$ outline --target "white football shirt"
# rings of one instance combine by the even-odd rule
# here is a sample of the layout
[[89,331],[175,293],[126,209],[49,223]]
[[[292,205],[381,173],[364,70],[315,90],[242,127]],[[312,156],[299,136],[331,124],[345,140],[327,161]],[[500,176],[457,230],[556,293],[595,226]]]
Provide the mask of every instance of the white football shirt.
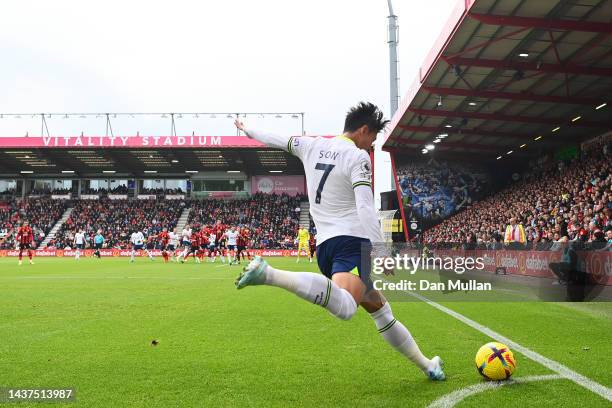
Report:
[[75,236],[75,242],[77,245],[81,245],[85,243],[85,234],[83,233],[76,233]]
[[192,230],[190,229],[183,229],[181,234],[183,242],[184,241],[191,241]]
[[131,234],[131,242],[135,245],[143,245],[144,241],[144,236],[142,232],[135,232]]
[[353,141],[343,136],[333,138],[313,137],[293,137],[288,140],[288,151],[302,160],[304,166],[307,183],[308,195],[310,203],[310,211],[317,229],[317,245],[333,237],[343,235],[365,238],[369,238],[359,219],[355,198],[354,188],[362,185],[371,187],[371,164],[369,154],[364,150],[357,148]]
[[172,245],[177,246],[179,241],[178,236],[175,232],[171,231],[170,233],[169,231],[169,241],[170,245]]
[[300,158],[304,166],[311,214],[317,229],[317,245],[336,236],[345,235],[367,239],[375,243],[383,242],[382,233],[375,209],[371,184],[372,173],[369,154],[355,145],[353,141],[343,135],[334,138],[316,137],[287,137],[246,129],[246,135],[270,146],[281,148]]
[[[369,239],[374,242],[382,242],[382,236],[376,213],[373,207],[373,196],[371,190],[372,169],[369,154],[355,145],[353,141],[343,136],[333,138],[317,137],[284,137],[248,129],[247,135],[269,145],[282,148],[301,159],[305,170],[311,214],[317,229],[317,246],[333,237],[343,235]],[[367,208],[367,216],[362,220],[359,216],[358,207],[362,209]],[[357,203],[356,195],[361,199]]]
[[226,234],[228,240],[227,243],[229,245],[237,245],[237,239],[238,233],[234,231],[227,231]]

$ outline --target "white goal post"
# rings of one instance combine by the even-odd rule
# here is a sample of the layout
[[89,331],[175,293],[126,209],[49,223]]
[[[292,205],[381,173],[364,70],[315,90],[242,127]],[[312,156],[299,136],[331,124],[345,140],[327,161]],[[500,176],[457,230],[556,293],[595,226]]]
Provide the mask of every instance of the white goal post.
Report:
[[394,219],[395,215],[398,210],[388,210],[384,211],[377,211],[378,218],[380,226],[383,236],[384,242],[392,242],[392,235],[394,227]]

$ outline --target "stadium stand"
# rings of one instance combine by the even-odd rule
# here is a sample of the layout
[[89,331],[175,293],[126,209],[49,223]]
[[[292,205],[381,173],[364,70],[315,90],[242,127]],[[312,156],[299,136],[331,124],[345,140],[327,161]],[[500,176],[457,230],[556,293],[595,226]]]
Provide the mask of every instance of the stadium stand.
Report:
[[4,191],[0,191],[0,201],[8,201],[14,198],[16,194],[16,190],[13,188],[11,188]]
[[554,242],[573,241],[612,243],[612,179],[609,143],[594,144],[589,150],[583,150],[580,157],[568,162],[548,160],[539,160],[530,171],[523,175],[522,180],[456,214],[424,233],[424,243],[473,243],[480,246],[493,247],[499,246],[503,241],[506,227],[512,217],[524,226],[527,248],[546,249]]
[[13,199],[9,201],[0,202],[0,249],[15,249],[14,235],[18,227],[23,220],[28,220],[34,231],[35,243],[36,248],[62,215],[68,206],[68,203],[62,200],[54,200],[47,198],[31,198],[24,200],[17,200]]
[[48,196],[54,194],[70,194],[72,190],[68,189],[34,189],[29,192],[30,195],[39,196]]
[[181,188],[174,189],[152,188],[141,188],[139,191],[140,194],[159,195],[163,195],[167,194],[171,195],[176,194],[185,194],[185,193]]
[[123,185],[119,186],[118,186],[111,189],[101,188],[84,188],[82,192],[84,194],[94,194],[103,195],[101,196],[108,194],[127,194],[128,192],[128,187]]
[[398,178],[404,204],[409,218],[416,217],[423,220],[440,220],[446,218],[484,196],[489,190],[489,179],[483,170],[464,164],[444,161],[438,162],[432,159],[427,162],[414,162],[397,168]]
[[196,227],[203,225],[212,225],[218,220],[227,225],[244,225],[253,232],[252,236],[254,248],[265,248],[286,249],[294,247],[294,241],[299,224],[300,212],[295,209],[300,207],[300,201],[307,199],[303,196],[295,196],[268,194],[255,194],[246,199],[226,200],[209,199],[201,201],[193,201],[189,220],[189,224]]
[[[269,194],[256,194],[248,198],[229,200],[211,199],[187,201],[179,200],[111,200],[104,198],[97,200],[76,200],[72,202],[73,210],[70,216],[57,233],[55,238],[49,242],[48,247],[62,248],[72,247],[75,233],[81,228],[85,231],[89,243],[98,230],[102,230],[107,247],[128,248],[130,234],[138,229],[146,235],[155,234],[165,227],[170,230],[176,226],[183,209],[188,205],[192,208],[188,222],[192,227],[199,228],[203,225],[213,225],[219,220],[223,225],[245,226],[253,231],[253,247],[260,248],[289,249],[294,247],[294,238],[299,225],[300,212],[295,210],[306,197]],[[55,204],[60,201],[45,200]],[[59,211],[58,219],[63,211]]]
[[49,243],[48,247],[64,248],[73,246],[74,234],[81,228],[85,231],[89,243],[98,230],[102,230],[107,247],[128,248],[130,234],[135,231],[141,231],[146,235],[155,234],[165,227],[172,229],[175,225],[182,210],[186,205],[184,201],[150,200],[111,200],[102,198],[98,200],[78,200],[73,202],[73,210],[71,215],[58,232],[55,239]]

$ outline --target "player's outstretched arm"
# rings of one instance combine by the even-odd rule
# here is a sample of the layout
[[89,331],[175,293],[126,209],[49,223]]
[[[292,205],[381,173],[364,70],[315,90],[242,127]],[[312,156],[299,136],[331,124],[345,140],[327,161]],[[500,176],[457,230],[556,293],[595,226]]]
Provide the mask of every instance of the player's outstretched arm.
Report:
[[359,150],[351,160],[348,170],[353,188],[358,216],[368,238],[374,244],[383,242],[383,238],[374,204],[372,188],[372,179],[370,158],[367,152],[363,150]]
[[374,204],[373,194],[370,186],[364,185],[361,185],[354,187],[354,191],[357,210],[360,221],[366,231],[367,236],[373,244],[385,242],[382,234]]
[[273,147],[280,148],[286,151],[290,151],[289,150],[290,137],[284,136],[258,131],[251,129],[247,129],[243,122],[237,119],[233,122],[237,128],[242,131],[250,138],[254,139],[267,145]]

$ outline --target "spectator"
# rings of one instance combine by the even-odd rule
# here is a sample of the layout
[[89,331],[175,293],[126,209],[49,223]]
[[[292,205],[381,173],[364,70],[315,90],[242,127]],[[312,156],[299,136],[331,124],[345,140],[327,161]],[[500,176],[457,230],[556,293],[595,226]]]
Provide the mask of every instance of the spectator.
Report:
[[516,249],[516,248],[523,247],[526,243],[526,238],[524,228],[522,224],[517,224],[516,218],[511,218],[508,225],[507,225],[504,237],[504,242],[508,247]]
[[403,166],[398,170],[398,177],[403,203],[407,210],[407,217],[415,217],[422,220],[422,224],[427,225],[433,220],[441,220],[468,206],[476,199],[480,198],[488,188],[488,178],[482,170],[459,164],[439,163],[432,159],[427,163],[414,163]]
[[91,242],[97,231],[101,229],[106,247],[128,248],[130,234],[136,230],[141,231],[146,235],[157,234],[164,226],[170,230],[175,227],[185,203],[178,203],[174,200],[111,200],[107,198],[102,198],[98,200],[87,200],[75,201],[72,213],[58,232],[51,244],[58,248],[64,248],[71,244],[78,229],[83,229],[87,237],[86,242]]
[[5,231],[4,238],[0,238],[0,249],[11,249],[15,248],[15,235],[18,227],[24,220],[28,220],[34,232],[34,237],[33,248],[38,247],[48,233],[60,218],[67,208],[68,204],[65,200],[55,200],[48,198],[30,198],[23,200],[18,200],[14,199],[0,204],[0,229]]
[[527,248],[544,248],[554,241],[554,234],[558,234],[560,239],[594,242],[597,230],[607,233],[612,227],[612,188],[611,162],[604,157],[600,148],[583,152],[582,160],[577,159],[569,161],[560,172],[554,162],[542,159],[532,164],[532,170],[524,174],[521,180],[484,200],[476,202],[423,233],[424,241],[428,243],[464,243],[466,234],[473,231],[488,248],[495,248],[500,239],[505,237],[507,219],[515,218],[517,223],[523,226]]

